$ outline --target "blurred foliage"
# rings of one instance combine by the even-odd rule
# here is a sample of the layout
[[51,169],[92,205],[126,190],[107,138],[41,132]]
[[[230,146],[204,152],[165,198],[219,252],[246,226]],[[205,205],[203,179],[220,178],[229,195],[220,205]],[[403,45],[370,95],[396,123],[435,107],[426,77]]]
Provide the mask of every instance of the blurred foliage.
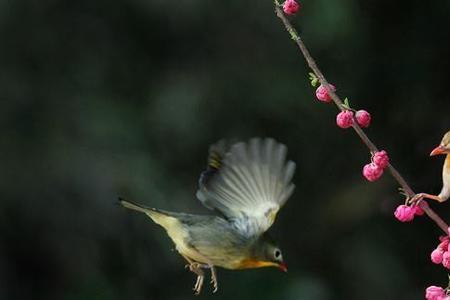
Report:
[[[361,169],[370,156],[353,132],[335,127],[336,108],[315,101],[307,79],[307,66],[273,12],[272,1],[198,1],[126,0],[112,1],[0,0],[0,100],[0,149],[3,169],[0,185],[3,194],[0,209],[0,299],[193,299],[190,289],[195,277],[183,268],[184,263],[161,228],[144,217],[113,205],[118,195],[167,210],[208,213],[195,198],[197,177],[204,167],[208,145],[222,138],[271,136],[288,145],[290,158],[297,162],[296,192],[281,212],[272,231],[281,244],[291,271],[285,275],[273,269],[238,271],[219,270],[219,294],[211,296],[207,286],[201,298],[228,299],[421,299],[425,286],[446,284],[446,270],[430,263],[429,254],[437,242],[440,229],[423,217],[406,226],[392,219],[393,208],[403,200],[389,174],[371,185],[362,178]],[[390,153],[392,160],[416,190],[437,193],[440,188],[441,160],[426,157],[450,125],[448,85],[450,46],[448,39],[450,2],[347,0],[305,1],[301,14],[294,20],[310,50],[329,79],[355,108],[365,108],[373,114],[373,125],[367,131],[377,144]],[[449,218],[449,206],[432,204],[444,218]]]

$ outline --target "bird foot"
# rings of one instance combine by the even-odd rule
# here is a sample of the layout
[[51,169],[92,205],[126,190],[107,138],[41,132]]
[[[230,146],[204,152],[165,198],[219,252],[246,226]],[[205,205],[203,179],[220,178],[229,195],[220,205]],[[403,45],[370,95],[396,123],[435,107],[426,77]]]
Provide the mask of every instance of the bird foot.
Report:
[[193,288],[194,294],[196,295],[200,295],[202,288],[204,279],[204,275],[198,275],[197,278],[196,282]]
[[193,289],[195,295],[199,295],[201,292],[203,286],[204,278],[204,273],[202,269],[205,265],[195,262],[185,265],[185,268],[189,268],[189,270],[197,275],[197,278],[195,283]]
[[211,279],[210,283],[212,284],[213,288],[213,293],[216,293],[218,289],[218,285],[217,276],[214,266],[211,265],[210,267],[211,273]]
[[445,200],[441,198],[441,197],[437,195],[433,195],[425,193],[418,193],[408,200],[408,204],[417,205],[424,199],[426,198],[427,199],[434,200],[440,202],[444,202]]
[[204,278],[205,277],[204,272],[202,269],[206,268],[210,268],[211,272],[211,279],[210,283],[212,284],[213,288],[213,293],[216,293],[218,289],[218,285],[216,272],[214,266],[210,265],[203,264],[195,262],[193,262],[184,266],[197,275],[198,276],[195,283],[193,289],[195,295],[199,295],[201,292],[203,286]]
[[407,204],[412,205],[417,205],[422,201],[425,196],[423,193],[418,193],[420,194],[417,194],[407,200]]

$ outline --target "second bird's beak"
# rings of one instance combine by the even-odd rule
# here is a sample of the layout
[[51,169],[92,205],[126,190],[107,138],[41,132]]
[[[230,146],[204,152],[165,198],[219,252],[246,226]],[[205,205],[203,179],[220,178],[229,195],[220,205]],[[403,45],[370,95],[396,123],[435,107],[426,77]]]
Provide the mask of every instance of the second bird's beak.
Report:
[[440,145],[435,148],[434,148],[430,154],[430,156],[433,156],[441,154],[445,154],[447,151],[447,150],[444,146]]
[[287,266],[287,264],[283,262],[278,265],[279,269],[283,271],[283,272],[287,272],[288,271]]

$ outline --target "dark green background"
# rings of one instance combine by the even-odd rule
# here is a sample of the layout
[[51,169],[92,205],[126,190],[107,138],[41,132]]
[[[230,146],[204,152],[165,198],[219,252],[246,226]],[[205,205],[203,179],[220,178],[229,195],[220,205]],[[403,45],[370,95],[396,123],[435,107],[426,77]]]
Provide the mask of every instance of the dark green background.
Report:
[[[271,230],[281,245],[290,270],[286,275],[275,269],[239,271],[218,270],[220,290],[214,297],[207,285],[199,299],[282,299],[291,300],[366,299],[422,299],[426,285],[446,285],[447,270],[430,262],[429,256],[441,232],[426,216],[406,225],[393,219],[393,209],[403,201],[390,174],[373,184],[362,179],[361,168],[369,159],[369,154],[353,132],[335,127],[336,107],[315,101],[304,60],[274,14],[271,1],[205,0],[186,1],[129,0],[112,1],[0,0],[0,157],[1,161],[0,244],[0,299],[176,299],[194,299],[191,289],[195,277],[183,268],[184,263],[163,230],[144,217],[114,205],[117,195],[167,210],[208,213],[194,197],[197,179],[205,164],[208,145],[222,138],[273,137],[289,146],[289,157],[297,162],[298,170],[294,178],[297,188]],[[372,112],[373,123],[367,132],[379,147],[388,151],[394,164],[417,191],[440,192],[442,157],[430,159],[427,155],[450,127],[449,76],[450,1],[320,0],[302,2],[304,7],[294,23],[329,80],[337,86],[339,95],[350,98],[352,106]],[[449,219],[449,204],[433,205],[443,218]]]

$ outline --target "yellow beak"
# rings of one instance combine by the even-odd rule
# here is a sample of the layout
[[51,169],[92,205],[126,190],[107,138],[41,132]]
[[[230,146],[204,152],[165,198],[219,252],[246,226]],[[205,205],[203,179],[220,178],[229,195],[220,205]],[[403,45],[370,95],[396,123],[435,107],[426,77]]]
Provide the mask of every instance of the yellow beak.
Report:
[[276,267],[283,271],[283,272],[287,272],[287,266],[285,262],[278,263],[267,261],[260,261],[251,259],[247,259],[242,261],[238,268],[239,269],[255,268],[268,267]]

